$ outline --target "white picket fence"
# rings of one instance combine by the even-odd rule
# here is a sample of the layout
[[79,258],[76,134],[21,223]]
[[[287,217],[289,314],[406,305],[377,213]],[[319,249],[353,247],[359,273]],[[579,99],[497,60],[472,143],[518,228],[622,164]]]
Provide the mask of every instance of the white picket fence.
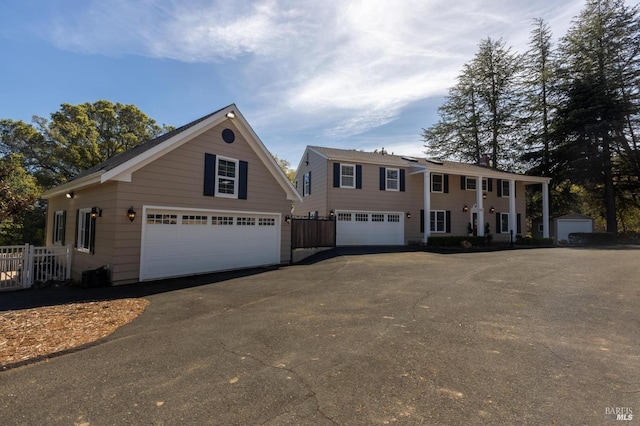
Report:
[[71,278],[71,260],[72,252],[71,245],[64,246],[38,247],[28,244],[16,246],[0,246],[0,290],[12,290],[29,288],[36,282],[44,282],[50,280],[65,280]]

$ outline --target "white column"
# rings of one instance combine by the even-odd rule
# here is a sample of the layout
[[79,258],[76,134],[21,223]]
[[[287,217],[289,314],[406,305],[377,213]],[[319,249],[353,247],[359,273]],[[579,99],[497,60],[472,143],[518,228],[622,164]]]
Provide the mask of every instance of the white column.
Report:
[[478,223],[477,226],[477,236],[484,236],[484,218],[483,197],[482,180],[482,176],[476,176],[476,196],[477,218]]
[[542,183],[542,212],[543,234],[543,238],[549,238],[550,233],[549,215],[549,197],[548,182]]
[[430,175],[431,175],[429,170],[426,170],[424,174],[424,225],[424,231],[423,242],[426,244],[430,235],[430,212],[431,208],[430,195],[430,181],[431,183]]
[[517,218],[516,206],[515,189],[515,180],[511,179],[509,181],[509,226],[513,233],[513,239],[515,242],[515,237],[517,232],[517,228],[516,224]]

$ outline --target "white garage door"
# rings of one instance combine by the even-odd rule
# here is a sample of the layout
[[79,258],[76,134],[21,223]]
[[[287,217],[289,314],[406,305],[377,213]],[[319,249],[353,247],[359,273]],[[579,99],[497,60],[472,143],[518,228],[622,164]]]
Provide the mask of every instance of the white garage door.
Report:
[[592,220],[572,219],[558,219],[557,223],[558,237],[558,241],[563,240],[569,241],[569,233],[584,233],[593,232],[592,224]]
[[147,209],[143,226],[140,273],[140,281],[171,277],[276,264],[280,264],[280,214],[261,214],[215,211],[193,211],[154,209]]
[[400,212],[374,212],[352,211],[336,211],[336,243],[338,246],[371,245],[404,245],[404,215]]

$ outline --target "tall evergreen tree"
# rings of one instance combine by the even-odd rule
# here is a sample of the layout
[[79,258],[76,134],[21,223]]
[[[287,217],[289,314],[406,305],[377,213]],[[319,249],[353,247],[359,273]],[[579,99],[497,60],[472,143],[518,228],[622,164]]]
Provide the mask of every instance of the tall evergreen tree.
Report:
[[634,142],[632,135],[637,119],[639,103],[631,94],[637,94],[640,81],[640,37],[637,6],[629,9],[622,0],[588,0],[585,8],[574,21],[566,36],[561,41],[559,49],[560,57],[559,80],[562,97],[558,110],[558,118],[554,129],[555,149],[555,178],[568,178],[575,182],[586,185],[601,194],[604,205],[607,231],[617,233],[617,219],[616,198],[620,190],[621,164],[628,164],[633,170],[633,162],[637,157],[637,149],[631,148]]
[[481,154],[490,153],[493,168],[500,167],[510,169],[515,166],[514,152],[517,138],[514,136],[518,126],[518,120],[514,114],[516,101],[516,84],[521,67],[519,55],[513,53],[502,40],[494,40],[490,38],[481,41],[478,52],[471,62],[465,65],[456,85],[449,92],[444,104],[439,109],[440,120],[430,128],[424,129],[422,134],[428,154],[440,158],[450,158],[464,161],[477,162]]

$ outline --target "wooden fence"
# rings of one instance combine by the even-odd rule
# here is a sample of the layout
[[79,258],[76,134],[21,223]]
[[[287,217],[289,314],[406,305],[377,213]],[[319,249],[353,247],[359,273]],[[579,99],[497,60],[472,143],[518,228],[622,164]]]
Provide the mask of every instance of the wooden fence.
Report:
[[336,241],[336,221],[332,218],[321,218],[323,217],[309,218],[292,218],[292,249],[307,248],[335,247]]

